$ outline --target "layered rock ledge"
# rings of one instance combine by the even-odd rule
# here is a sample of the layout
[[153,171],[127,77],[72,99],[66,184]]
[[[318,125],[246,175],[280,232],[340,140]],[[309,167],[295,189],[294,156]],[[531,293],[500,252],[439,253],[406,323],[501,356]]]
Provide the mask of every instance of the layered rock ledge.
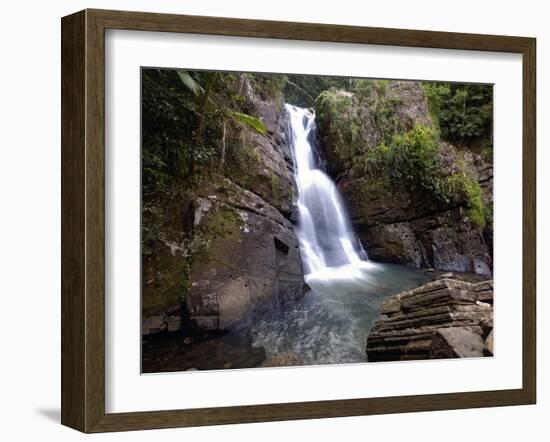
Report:
[[366,350],[369,362],[430,359],[493,356],[493,280],[474,283],[448,278],[444,278],[387,298],[381,305],[381,313],[388,317],[375,323],[368,337]]

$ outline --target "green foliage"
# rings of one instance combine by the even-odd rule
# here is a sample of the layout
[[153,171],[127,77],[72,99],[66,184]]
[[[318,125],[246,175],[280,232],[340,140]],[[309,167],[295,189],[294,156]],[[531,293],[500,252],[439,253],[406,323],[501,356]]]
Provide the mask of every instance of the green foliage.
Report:
[[301,107],[312,107],[315,103],[316,98],[323,92],[332,88],[343,90],[351,90],[352,79],[344,77],[337,77],[310,75],[294,75],[288,74],[286,84],[284,88],[284,97],[286,102]]
[[283,194],[279,177],[273,172],[271,172],[271,188],[274,199],[276,202],[280,202],[282,200]]
[[265,136],[267,130],[263,122],[251,113],[253,108],[240,93],[242,76],[238,74],[213,72],[155,69],[142,69],[142,249],[143,271],[143,307],[147,310],[176,303],[184,297],[189,285],[189,257],[177,255],[173,256],[166,245],[167,241],[184,241],[193,230],[189,215],[195,209],[185,201],[193,201],[193,189],[212,178],[214,174],[231,173],[242,175],[257,168],[260,161],[257,151],[250,145],[248,138],[251,130]]
[[389,175],[395,185],[406,183],[412,187],[420,186],[423,191],[439,200],[442,204],[465,205],[472,222],[479,226],[484,226],[486,215],[480,186],[464,161],[456,161],[457,170],[447,171],[441,161],[438,133],[433,129],[420,125],[415,125],[412,130],[402,134],[394,135],[390,144],[381,143],[376,149],[367,151],[361,159],[365,172],[370,176],[376,176]]
[[292,104],[302,107],[312,107],[320,94],[330,89],[356,93],[364,96],[371,95],[373,91],[380,95],[384,95],[390,82],[389,80],[381,80],[358,78],[324,76],[302,75],[294,75],[288,74],[284,91],[285,101]]
[[264,135],[267,133],[267,129],[262,120],[256,117],[240,112],[229,110],[227,112],[228,116],[236,121],[249,127],[257,132],[262,135]]
[[184,86],[188,88],[195,95],[201,95],[204,91],[204,90],[197,81],[195,81],[188,71],[178,70],[177,73]]
[[351,86],[354,92],[332,89],[323,92],[317,97],[315,108],[318,124],[322,131],[323,142],[330,146],[329,155],[330,167],[337,171],[345,170],[358,161],[369,150],[375,149],[379,144],[390,144],[393,136],[406,130],[403,121],[396,111],[401,100],[390,93],[389,82],[382,80],[352,79]]
[[332,89],[321,92],[315,102],[315,108],[317,124],[323,127],[323,134],[324,142],[332,147],[327,153],[329,156],[329,165],[336,170],[343,170],[351,165],[351,161],[357,150],[361,148],[361,141],[360,137],[362,130],[362,121],[353,112],[353,95],[344,91]]
[[359,96],[365,98],[373,96],[373,92],[377,91],[379,88],[376,87],[376,81],[369,79],[354,79],[353,84],[353,92]]
[[363,162],[366,173],[373,175],[389,172],[393,179],[398,182],[404,179],[413,182],[419,182],[427,191],[433,191],[436,186],[433,177],[438,166],[438,139],[437,134],[433,129],[416,124],[412,130],[403,134],[394,135],[390,144],[381,143],[377,148],[370,151],[363,157]]
[[444,190],[455,200],[463,201],[466,207],[468,216],[472,222],[482,228],[488,222],[492,222],[492,210],[488,210],[483,201],[481,187],[471,172],[467,167],[463,166],[458,172],[446,178]]
[[[489,161],[492,154],[490,135],[491,116],[486,107],[492,102],[492,89],[486,86],[468,85],[431,84],[424,86],[430,105],[431,112],[439,118],[433,129],[419,124],[407,127],[397,111],[401,102],[390,82],[383,80],[353,79],[352,83],[353,93],[332,89],[322,92],[316,99],[316,110],[318,123],[323,129],[323,142],[331,147],[327,152],[330,167],[338,173],[351,167],[356,171],[362,169],[371,179],[388,178],[396,186],[404,185],[432,196],[442,205],[452,207],[463,207],[473,223],[483,226],[488,218],[482,198],[481,189],[472,168],[459,158],[459,152],[448,146],[441,148],[439,127],[445,135],[454,134],[463,142],[470,141],[475,137],[482,146],[483,157]],[[485,119],[480,122],[479,115],[485,115]]]
[[389,82],[389,80],[377,80],[375,84],[376,84],[377,91],[379,95],[385,95],[386,93]]
[[[188,177],[195,170],[211,161],[216,155],[217,145],[202,137],[199,138],[195,132],[201,120],[207,122],[203,127],[203,133],[213,134],[220,130],[212,119],[214,112],[208,108],[201,109],[202,103],[195,93],[199,89],[189,86],[193,83],[189,82],[185,86],[181,77],[182,71],[145,69],[142,72],[142,172],[143,190],[145,194],[159,190],[171,179],[178,177]],[[191,78],[191,74],[185,73],[185,77]]]
[[349,146],[354,143],[354,132],[358,132],[353,124],[357,125],[358,121],[351,121],[351,116],[353,101],[351,94],[347,94],[341,91],[330,89],[321,93],[316,100],[316,109],[317,118],[322,121],[326,120],[331,124],[327,124],[333,145],[339,147]]
[[265,74],[247,73],[246,75],[250,80],[254,89],[260,96],[263,100],[277,97],[281,94],[286,84],[287,76],[282,74]]
[[464,172],[462,187],[465,193],[468,210],[468,214],[471,220],[478,226],[483,227],[486,222],[486,210],[483,203],[481,187],[477,181],[471,176]]
[[490,138],[492,129],[493,97],[493,89],[491,85],[438,83],[422,82],[432,116],[439,125],[442,138],[457,143],[468,143],[479,138]]
[[[261,135],[267,135],[267,128],[261,119],[251,113],[253,110],[242,94],[242,81],[248,75],[252,76],[258,93],[272,94],[278,88],[280,94],[286,77],[278,75],[274,76],[197,71],[145,69],[142,72],[142,175],[144,200],[150,200],[147,195],[161,190],[172,180],[185,180],[189,185],[201,180],[221,163],[225,163],[224,145],[234,152],[226,157],[230,160],[244,157],[235,151],[246,144],[241,139],[246,129],[251,129]],[[250,160],[245,163],[250,166]]]

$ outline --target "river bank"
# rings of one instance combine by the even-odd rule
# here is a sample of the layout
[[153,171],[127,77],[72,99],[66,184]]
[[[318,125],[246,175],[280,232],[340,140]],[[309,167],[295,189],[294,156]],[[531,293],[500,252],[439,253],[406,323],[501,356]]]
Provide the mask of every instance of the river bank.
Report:
[[[143,338],[143,362],[142,369],[144,373],[180,371],[264,367],[356,363],[368,362],[366,348],[369,332],[376,321],[381,320],[380,305],[388,296],[417,287],[439,278],[446,273],[429,269],[416,269],[398,265],[371,263],[370,268],[365,270],[363,276],[344,284],[334,281],[317,284],[300,299],[274,310],[267,310],[259,321],[250,316],[226,331],[192,334],[181,331],[171,333],[167,332]],[[484,277],[473,274],[456,274],[461,278],[472,281],[481,281]]]

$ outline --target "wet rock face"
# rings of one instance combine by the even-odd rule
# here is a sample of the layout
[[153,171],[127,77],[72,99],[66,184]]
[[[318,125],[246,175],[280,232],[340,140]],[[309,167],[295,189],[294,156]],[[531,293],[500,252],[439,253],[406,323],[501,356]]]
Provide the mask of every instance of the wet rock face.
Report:
[[267,135],[261,135],[249,129],[244,130],[243,134],[246,139],[247,143],[254,153],[255,162],[243,173],[232,173],[229,178],[238,185],[258,195],[269,204],[275,207],[288,216],[292,210],[293,195],[295,194],[295,185],[292,170],[293,165],[287,131],[287,119],[282,95],[269,98],[263,98],[255,92],[249,81],[245,80],[243,84],[243,92],[249,104],[253,110],[253,115],[259,115],[267,130]]
[[421,244],[417,243],[415,234],[408,223],[396,223],[394,224],[386,224],[375,226],[362,235],[368,245],[368,253],[370,258],[378,261],[399,263],[416,267],[420,267],[424,262],[424,251]]
[[288,217],[293,209],[293,196],[295,193],[295,185],[293,177],[288,164],[285,160],[280,145],[275,142],[271,137],[261,136],[255,133],[250,133],[248,140],[251,147],[256,152],[255,156],[257,163],[244,174],[236,174],[230,178],[240,186],[253,192],[259,196],[267,203],[275,207]]
[[449,278],[443,278],[412,290],[403,292],[388,298],[381,304],[381,313],[388,317],[377,322],[370,332],[367,343],[368,360],[372,362],[389,361],[493,356],[493,288],[492,281],[485,281],[478,283],[472,283]]
[[355,229],[366,247],[370,258],[378,261],[396,263],[418,267],[433,267],[437,269],[464,272],[472,272],[487,276],[492,275],[492,225],[481,229],[467,215],[466,208],[462,206],[437,204],[427,195],[413,193],[403,188],[390,191],[381,190],[377,192],[366,182],[369,178],[353,179],[343,178],[340,183],[340,188],[345,199],[350,202],[349,207]]
[[226,329],[246,315],[261,314],[255,308],[261,304],[263,309],[270,305],[274,308],[302,294],[303,276],[298,243],[290,222],[281,212],[257,195],[240,187],[229,180],[224,180],[215,195],[211,195],[209,208],[196,227],[196,236],[193,247],[193,263],[191,267],[191,284],[186,300],[191,319],[200,330]]
[[[383,94],[374,88],[361,97],[345,91],[333,91],[317,100],[316,108],[319,137],[328,160],[328,170],[335,179],[350,212],[354,228],[367,250],[370,259],[377,261],[463,272],[473,272],[487,276],[492,275],[492,221],[484,227],[477,225],[468,215],[469,203],[462,194],[453,200],[443,201],[424,189],[412,186],[405,182],[397,183],[387,173],[375,174],[367,171],[358,160],[363,155],[357,153],[375,149],[394,134],[404,133],[416,124],[433,127],[424,92],[418,83],[394,81],[388,83]],[[445,142],[439,142],[440,167],[450,171],[455,170],[459,162],[466,165],[480,185],[485,206],[492,211],[492,165],[464,147],[459,149]]]
[[249,82],[244,82],[244,94],[269,131],[265,136],[250,131],[247,135],[248,142],[255,152],[256,164],[244,173],[237,173],[199,189],[203,210],[201,218],[197,220],[192,248],[193,260],[190,277],[191,283],[186,300],[194,326],[200,330],[224,330],[246,317],[260,316],[284,303],[302,295],[304,282],[298,242],[291,222],[295,189],[290,151],[287,136],[287,124],[282,97],[261,98],[252,88]]
[[[303,273],[297,239],[293,230],[293,199],[295,191],[290,150],[288,142],[286,114],[281,93],[268,98],[259,96],[245,77],[242,92],[252,113],[262,120],[268,131],[263,135],[246,126],[241,127],[239,136],[249,155],[247,167],[236,169],[230,167],[215,169],[175,202],[174,213],[180,205],[188,207],[185,224],[180,217],[175,217],[163,232],[168,256],[174,264],[174,272],[166,272],[175,280],[173,292],[180,291],[156,309],[144,309],[142,331],[144,335],[173,330],[210,331],[226,330],[239,321],[254,315],[260,316],[286,302],[290,302],[302,294],[304,289]],[[181,323],[175,323],[178,316],[174,312],[184,305],[185,317],[179,317]]]

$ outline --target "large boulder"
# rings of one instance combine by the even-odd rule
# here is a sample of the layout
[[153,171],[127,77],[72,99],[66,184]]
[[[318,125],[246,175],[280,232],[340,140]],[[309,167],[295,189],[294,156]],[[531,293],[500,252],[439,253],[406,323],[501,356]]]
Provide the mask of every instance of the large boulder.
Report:
[[204,193],[198,200],[196,232],[192,247],[193,258],[190,275],[191,285],[188,291],[186,301],[191,319],[199,329],[227,329],[246,315],[261,315],[264,311],[277,308],[283,303],[292,301],[303,294],[303,275],[298,244],[290,221],[277,210],[259,196],[226,179],[211,190],[211,194]]
[[389,361],[419,359],[430,359],[492,356],[493,298],[492,281],[484,281],[477,284],[450,278],[443,278],[414,289],[391,296],[382,302],[380,311],[388,318],[376,322],[369,334],[366,349],[369,361]]

